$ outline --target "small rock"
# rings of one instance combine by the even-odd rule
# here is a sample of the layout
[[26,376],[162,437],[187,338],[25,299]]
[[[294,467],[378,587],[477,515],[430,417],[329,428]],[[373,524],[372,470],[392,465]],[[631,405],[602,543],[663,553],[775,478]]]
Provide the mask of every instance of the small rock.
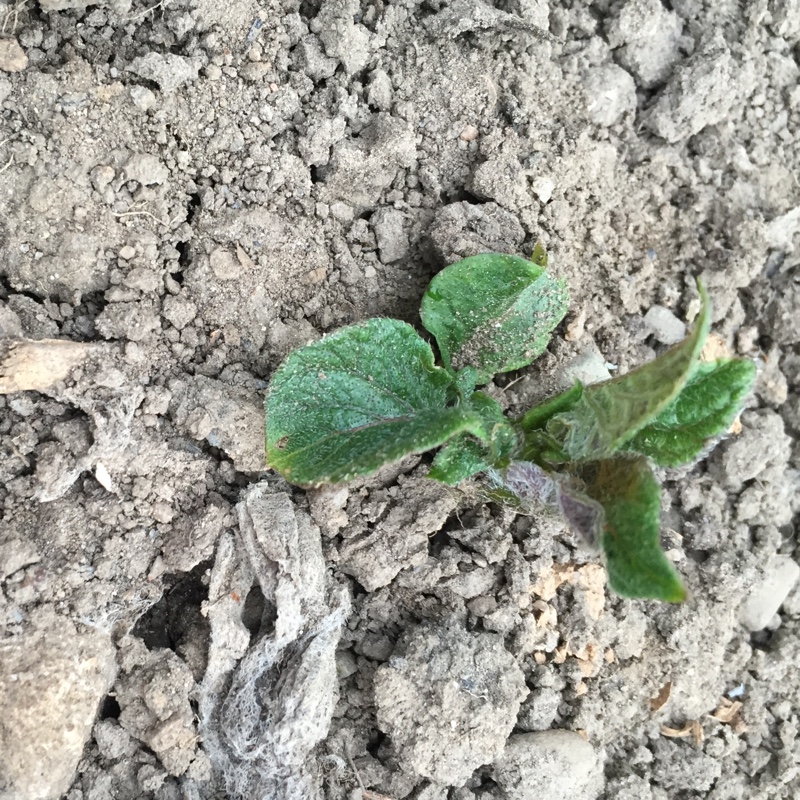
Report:
[[795,282],[792,274],[787,273],[775,287],[775,294],[766,307],[766,323],[769,334],[778,343],[787,345],[800,343],[800,315],[796,312],[800,305],[800,283]]
[[145,56],[135,59],[128,69],[135,74],[147,80],[151,80],[158,84],[162,92],[169,93],[174,91],[185,83],[196,80],[199,72],[199,63],[191,59],[174,54],[162,54],[151,52]]
[[482,198],[491,199],[507,209],[518,209],[525,208],[531,205],[533,201],[531,197],[527,176],[515,154],[502,155],[498,154],[490,157],[475,168],[470,181],[470,187],[473,193]]
[[659,342],[666,345],[673,345],[683,340],[686,334],[686,325],[667,308],[659,305],[653,305],[644,316],[645,323]]
[[19,315],[13,310],[5,305],[0,305],[0,339],[7,339],[22,338],[24,335],[22,324]]
[[263,470],[265,466],[263,401],[257,392],[238,386],[232,386],[204,376],[197,376],[189,381],[174,381],[169,387],[173,394],[173,412],[176,425],[184,432],[196,439],[206,439],[212,446],[220,448],[232,458],[236,469],[248,472]]
[[379,111],[388,111],[391,109],[392,99],[394,91],[391,79],[387,73],[382,69],[379,68],[372,71],[370,77],[368,85],[367,101],[369,105],[375,106]]
[[170,650],[157,649],[148,654],[147,663],[136,667],[121,677],[116,686],[116,696],[121,709],[119,720],[121,728],[149,746],[157,755],[166,769],[173,775],[181,775],[186,771],[194,756],[197,737],[194,727],[194,713],[187,696],[194,687],[194,679],[187,665]]
[[343,140],[334,147],[325,184],[326,199],[331,201],[342,200],[359,209],[373,207],[378,201],[383,191],[391,185],[399,169],[411,166],[416,156],[416,135],[409,122],[385,113],[378,113],[357,139]]
[[7,72],[20,72],[26,69],[28,65],[28,57],[18,42],[15,38],[0,38],[0,70]]
[[552,730],[543,732],[521,734],[510,737],[501,756],[495,761],[493,775],[509,800],[595,800],[603,789],[603,772],[593,747],[577,733],[564,730]]
[[766,572],[761,582],[752,587],[750,595],[741,608],[739,618],[743,625],[751,632],[762,630],[768,625],[800,578],[800,566],[788,556],[775,555],[767,565]]
[[102,699],[110,690],[116,671],[115,649],[108,637],[96,629],[79,634],[66,618],[44,613],[36,621],[36,627],[27,633],[0,641],[0,743],[0,772],[3,798],[35,798],[39,800],[58,800],[69,788]]
[[144,153],[138,153],[131,156],[124,167],[126,180],[133,180],[145,186],[162,184],[167,180],[169,173],[166,167],[159,158],[153,155]]
[[614,57],[622,66],[633,74],[640,86],[649,88],[665,80],[673,66],[681,59],[679,49],[682,21],[674,11],[667,11],[659,0],[629,0],[618,7],[619,11],[607,24],[608,43],[615,50]]
[[605,359],[592,341],[585,349],[573,358],[563,363],[557,376],[558,383],[565,389],[572,387],[577,379],[585,385],[589,385],[609,380],[611,376]]
[[590,118],[595,124],[605,127],[612,126],[626,113],[635,111],[637,102],[635,82],[629,73],[615,64],[608,64],[588,70],[584,78],[584,88],[587,98],[587,108]]
[[131,99],[135,107],[144,112],[156,105],[157,101],[155,93],[145,86],[134,85],[129,88]]
[[113,761],[125,756],[130,757],[137,751],[138,747],[128,732],[121,728],[116,719],[103,719],[96,724],[93,733],[95,741],[102,756],[107,759]]
[[457,202],[445,206],[437,211],[429,231],[429,235],[436,254],[443,263],[452,263],[466,257],[483,253],[500,252],[512,253],[520,250],[525,237],[525,233],[516,215],[502,208],[496,203],[473,204],[466,202]]
[[745,412],[742,416],[743,431],[740,435],[725,442],[715,454],[710,465],[711,471],[716,473],[726,486],[735,491],[739,491],[745,482],[757,477],[770,463],[779,463],[788,460],[790,453],[790,438],[785,434],[783,420],[775,411],[764,410]]
[[537,196],[541,203],[546,204],[551,199],[555,184],[552,178],[548,176],[538,176],[533,182],[531,187],[534,194]]
[[403,227],[405,217],[403,213],[393,208],[382,208],[375,212],[371,219],[381,260],[385,265],[399,260],[407,255],[409,248],[409,241]]
[[326,0],[311,24],[311,31],[318,35],[327,56],[338,59],[344,68],[345,73],[349,76],[364,68],[369,58],[371,37],[369,30],[361,24],[354,21],[354,16],[361,9],[357,0]]
[[9,536],[0,536],[0,580],[4,580],[22,568],[39,562],[42,558],[31,541],[11,535]]
[[163,316],[178,330],[182,330],[196,317],[197,311],[196,304],[184,297],[170,295],[164,298],[162,312]]
[[524,675],[498,635],[467,632],[456,618],[423,626],[406,632],[389,662],[378,669],[375,676],[375,694],[379,727],[391,736],[401,762],[416,773],[444,785],[463,785],[476,768],[491,761],[500,751],[515,722],[521,702],[527,694]]
[[243,266],[235,254],[224,248],[216,248],[211,253],[209,257],[210,268],[218,279],[223,281],[234,280],[240,276],[243,270]]
[[347,124],[342,116],[332,119],[325,119],[313,120],[309,122],[306,133],[298,141],[299,152],[306,164],[310,165],[323,166],[328,164],[330,160],[331,147],[343,138]]
[[11,94],[13,90],[13,87],[10,80],[1,76],[0,77],[0,104],[2,104]]
[[521,707],[517,723],[517,727],[525,731],[546,731],[551,727],[558,715],[558,709],[562,699],[562,693],[550,687],[542,687],[532,691]]
[[110,303],[97,318],[96,327],[99,333],[106,339],[126,339],[130,341],[139,342],[145,340],[155,331],[160,329],[160,317],[152,303],[124,302]]
[[643,116],[643,122],[652,132],[671,143],[683,141],[709,125],[716,124],[726,119],[729,111],[736,98],[736,85],[735,62],[725,43],[719,43],[698,52],[677,67],[670,80],[653,105]]
[[338,64],[337,59],[326,56],[322,49],[319,39],[313,35],[307,35],[301,39],[294,51],[294,57],[299,68],[314,81],[320,81],[330,78],[335,72]]

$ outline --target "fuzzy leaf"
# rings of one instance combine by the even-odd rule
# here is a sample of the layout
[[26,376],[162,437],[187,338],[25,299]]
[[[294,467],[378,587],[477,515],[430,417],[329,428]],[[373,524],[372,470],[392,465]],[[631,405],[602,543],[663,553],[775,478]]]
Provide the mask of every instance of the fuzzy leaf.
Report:
[[564,282],[551,277],[543,266],[519,257],[496,254],[472,256],[446,268],[432,280],[422,300],[421,317],[424,325],[436,338],[445,366],[449,369],[460,369],[466,366],[476,367],[479,384],[486,383],[494,374],[520,368],[528,364],[546,349],[551,331],[564,317],[568,304],[568,293]]
[[638,432],[656,417],[678,396],[692,373],[708,333],[710,318],[708,295],[703,287],[699,285],[703,306],[696,327],[689,337],[651,362],[609,381],[585,387],[582,395],[570,411],[555,415],[547,425],[548,432],[561,442],[567,455],[576,462],[607,458],[617,451]]
[[478,473],[489,469],[489,450],[476,439],[468,434],[461,434],[445,444],[435,457],[427,477],[449,485],[454,486]]
[[661,503],[659,486],[644,457],[621,457],[589,464],[582,472],[587,494],[603,506],[605,519],[601,542],[606,559],[610,587],[624,597],[656,599],[672,602],[682,602],[687,595],[675,569],[661,549],[659,528]]
[[506,464],[517,445],[517,434],[513,425],[505,418],[502,408],[498,402],[484,392],[474,392],[471,396],[469,402],[473,411],[480,417],[480,442],[468,434],[462,435],[448,442],[435,458],[428,476],[452,486],[479,472]]
[[520,424],[524,430],[528,431],[543,428],[550,418],[560,413],[566,412],[573,408],[583,394],[583,386],[579,381],[568,390],[530,409],[520,420]]
[[564,474],[546,471],[533,462],[513,461],[503,475],[504,485],[519,499],[521,508],[529,513],[535,512],[537,506],[560,514],[568,523],[572,529],[581,535],[590,546],[596,547],[603,528],[604,514],[602,506],[573,485],[571,477]]
[[392,319],[374,319],[340,330],[291,354],[272,377],[267,399],[267,458],[269,465],[294,484],[314,486],[346,480],[369,473],[408,454],[428,450],[467,430],[482,435],[481,420],[468,405],[452,408],[445,407],[453,386],[452,376],[434,365],[432,349],[409,325]]
[[706,363],[699,363],[678,397],[626,444],[625,449],[646,455],[659,465],[673,467],[693,461],[706,447],[711,439],[722,434],[731,426],[754,382],[756,370],[752,361],[737,359],[725,359]]

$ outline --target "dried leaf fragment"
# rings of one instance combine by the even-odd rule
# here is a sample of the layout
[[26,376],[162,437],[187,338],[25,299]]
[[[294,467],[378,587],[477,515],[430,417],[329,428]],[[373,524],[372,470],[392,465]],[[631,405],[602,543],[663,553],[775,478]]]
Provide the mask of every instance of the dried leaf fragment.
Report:
[[704,735],[702,727],[698,720],[694,720],[686,723],[683,727],[678,729],[663,725],[660,728],[661,735],[671,738],[683,738],[691,736],[698,746],[704,739]]
[[732,701],[727,698],[723,697],[718,707],[710,716],[720,722],[728,725],[738,734],[744,733],[748,728],[741,716],[741,711],[744,704],[740,701]]
[[669,699],[670,698],[673,685],[672,680],[662,686],[657,695],[650,700],[651,710],[655,713],[665,706]]

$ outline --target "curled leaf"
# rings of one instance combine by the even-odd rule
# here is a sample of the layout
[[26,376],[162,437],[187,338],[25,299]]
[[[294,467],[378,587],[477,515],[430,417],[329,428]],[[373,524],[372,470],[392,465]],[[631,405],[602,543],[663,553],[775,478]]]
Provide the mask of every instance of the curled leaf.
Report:
[[660,546],[660,525],[661,495],[659,486],[644,457],[620,457],[589,464],[582,472],[587,494],[603,506],[605,516],[601,544],[605,554],[610,587],[624,597],[657,599],[672,602],[681,602],[686,598],[686,592],[671,562],[667,559]]
[[609,381],[585,387],[582,395],[570,410],[553,416],[547,426],[548,432],[561,442],[567,455],[575,461],[588,461],[607,458],[612,455],[656,417],[678,396],[694,370],[708,332],[710,321],[710,310],[707,292],[700,286],[703,307],[695,329],[689,337],[651,362]]
[[625,449],[638,452],[649,457],[657,464],[672,467],[691,462],[705,449],[710,441],[730,428],[755,380],[756,370],[752,361],[737,359],[725,359],[716,361],[699,363],[679,395],[653,420],[643,428],[625,445]]
[[581,535],[588,544],[597,546],[604,522],[604,515],[602,506],[570,483],[569,476],[556,473],[549,473],[533,462],[515,461],[510,464],[504,475],[504,484],[520,501],[523,508],[533,510],[538,506],[558,513],[565,519],[572,529]]
[[467,403],[480,419],[480,423],[476,430],[481,441],[468,434],[463,434],[448,442],[435,458],[428,477],[453,485],[479,472],[485,471],[492,467],[501,467],[507,464],[512,453],[517,449],[518,435],[514,426],[507,420],[499,403],[484,392],[473,392]]

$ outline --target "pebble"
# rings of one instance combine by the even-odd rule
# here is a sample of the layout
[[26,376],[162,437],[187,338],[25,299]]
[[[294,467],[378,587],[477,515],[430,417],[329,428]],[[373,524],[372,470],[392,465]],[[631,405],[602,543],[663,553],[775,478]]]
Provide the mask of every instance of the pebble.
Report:
[[644,316],[644,321],[658,342],[667,345],[676,344],[684,339],[686,335],[686,325],[671,311],[667,308],[659,305],[653,305]]
[[41,800],[57,800],[68,791],[101,702],[113,683],[116,671],[115,650],[109,638],[98,630],[90,629],[80,634],[66,618],[43,611],[24,635],[7,639],[0,643],[0,741],[5,742],[0,752],[1,796],[5,798],[37,798]]
[[800,567],[791,557],[776,554],[769,562],[764,576],[761,582],[753,586],[749,596],[740,610],[740,621],[751,632],[763,630],[768,625],[800,578]]
[[495,761],[493,775],[508,800],[596,800],[603,788],[603,773],[593,746],[576,732],[564,730],[551,730],[542,732],[520,734],[511,736],[501,756]]
[[28,57],[16,39],[12,38],[0,38],[0,70],[7,72],[19,72],[25,70],[28,65]]

